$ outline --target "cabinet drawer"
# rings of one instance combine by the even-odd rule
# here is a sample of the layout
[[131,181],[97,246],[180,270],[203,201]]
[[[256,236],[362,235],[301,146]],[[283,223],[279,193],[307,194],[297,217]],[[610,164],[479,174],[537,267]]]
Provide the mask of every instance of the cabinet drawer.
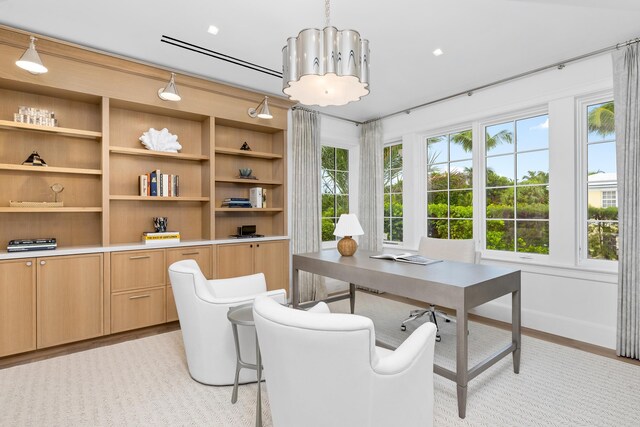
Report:
[[164,250],[153,250],[151,251],[137,251],[114,253],[111,254],[111,288],[113,292],[124,290],[161,286],[165,285],[166,268],[164,260],[165,258]]
[[[166,249],[166,262],[167,268],[175,262],[188,259],[192,259],[196,261],[202,272],[206,278],[211,279],[212,277],[212,257],[211,246],[197,246],[193,247],[185,247],[170,249]],[[167,273],[167,284],[170,284],[170,279]]]
[[157,288],[112,295],[111,300],[111,332],[115,333],[127,330],[145,327],[165,322],[165,288]]

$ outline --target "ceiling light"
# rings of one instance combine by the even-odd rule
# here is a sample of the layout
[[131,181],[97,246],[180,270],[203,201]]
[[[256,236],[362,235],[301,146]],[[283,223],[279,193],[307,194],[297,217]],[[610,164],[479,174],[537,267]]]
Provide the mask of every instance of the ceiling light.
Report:
[[263,101],[255,108],[248,108],[248,115],[253,118],[257,117],[263,119],[272,119],[273,117],[270,112],[268,104],[268,98],[269,97],[265,96]]
[[217,35],[219,31],[219,29],[218,27],[214,25],[210,25],[208,29],[208,32],[213,35]]
[[287,40],[287,44],[283,49],[283,92],[292,100],[298,101],[302,104],[323,106],[334,105],[344,105],[353,101],[357,101],[369,93],[369,40],[362,39],[356,30],[340,30],[330,25],[330,1],[325,0],[325,28],[321,30],[313,28],[302,30],[297,37],[292,37]]
[[444,52],[439,48],[437,48],[437,49],[433,51],[433,55],[435,56],[439,56],[443,54]]
[[29,46],[22,56],[16,63],[17,66],[33,74],[39,74],[46,73],[48,70],[43,64],[36,50],[35,45],[36,38],[32,36],[30,38],[30,44]]
[[158,95],[162,100],[169,101],[180,101],[181,99],[176,86],[175,81],[175,73],[171,73],[171,77],[166,87],[158,89]]

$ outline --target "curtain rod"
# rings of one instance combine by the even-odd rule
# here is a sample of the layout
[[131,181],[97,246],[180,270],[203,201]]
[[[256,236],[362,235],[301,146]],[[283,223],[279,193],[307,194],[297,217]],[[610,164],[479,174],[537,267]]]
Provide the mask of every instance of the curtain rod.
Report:
[[464,95],[471,96],[475,92],[515,80],[544,71],[554,68],[561,70],[568,64],[582,60],[590,57],[595,56],[633,44],[640,42],[640,37],[621,43],[594,51],[552,64],[525,72],[470,89],[441,98],[391,113],[375,119],[371,119],[360,123],[363,124],[384,119],[404,113],[409,114],[414,110],[418,109],[458,97]]
[[306,111],[315,112],[321,115],[341,120],[353,123],[357,126],[363,123],[364,122],[361,122],[331,114],[319,111],[299,105],[295,105],[290,109],[294,110],[298,109]]

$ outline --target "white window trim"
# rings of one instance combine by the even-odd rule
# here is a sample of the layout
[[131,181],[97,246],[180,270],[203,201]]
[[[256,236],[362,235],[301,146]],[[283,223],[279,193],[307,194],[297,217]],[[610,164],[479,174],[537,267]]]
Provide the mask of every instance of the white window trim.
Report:
[[588,162],[587,157],[588,152],[587,147],[587,106],[612,101],[613,99],[613,92],[609,90],[589,95],[576,98],[576,131],[577,159],[576,196],[577,206],[576,211],[578,244],[576,257],[578,266],[605,272],[618,272],[618,261],[593,259],[588,259],[587,218],[588,184],[587,179]]
[[[398,242],[394,241],[387,241],[383,239],[382,243],[383,247],[396,248],[404,248],[407,233],[406,229],[407,221],[407,212],[405,200],[407,200],[407,195],[406,174],[408,170],[405,160],[405,152],[406,148],[404,139],[394,139],[383,143],[383,149],[389,147],[396,145],[402,145],[402,158],[403,190],[402,194],[403,198],[403,215],[402,219],[403,223],[403,233],[402,240]],[[384,198],[386,194],[384,187],[384,181],[383,183],[383,195],[382,202],[383,200],[382,213],[382,231],[384,235],[384,220],[385,216],[384,211]],[[384,178],[384,170],[386,166],[383,163],[383,180]],[[382,156],[384,162],[384,153]]]
[[[358,180],[359,174],[359,147],[358,145],[339,140],[331,139],[322,142],[320,146],[326,146],[336,148],[347,149],[349,154],[349,158],[348,162],[349,166],[349,209],[350,213],[358,213],[358,201],[359,185]],[[336,248],[337,244],[337,240],[332,241],[321,242],[321,249],[327,249]]]
[[[474,181],[480,185],[478,193],[477,203],[474,207],[474,221],[477,217],[477,223],[479,248],[482,258],[509,261],[521,261],[548,263],[553,249],[551,230],[549,236],[549,254],[522,253],[515,251],[486,250],[486,211],[485,207],[486,201],[486,170],[485,135],[486,127],[506,122],[524,119],[542,115],[549,115],[548,104],[515,111],[485,119],[477,122],[478,130],[477,135],[478,143],[476,143],[476,137],[474,132],[474,155],[477,160],[477,164],[474,163]],[[553,191],[551,177],[549,184],[549,194]],[[551,140],[549,140],[549,153],[551,153]],[[552,218],[549,218],[549,225]],[[550,167],[550,177],[552,172]]]
[[[423,225],[423,231],[422,235],[427,236],[428,231],[427,226],[428,217],[427,212],[427,205],[428,201],[427,194],[428,190],[427,185],[428,178],[426,170],[428,165],[427,152],[427,139],[435,137],[459,133],[468,130],[472,130],[472,144],[471,159],[473,171],[472,180],[473,180],[472,191],[472,202],[474,207],[477,205],[477,185],[479,184],[476,180],[476,145],[478,144],[476,128],[476,122],[470,122],[437,129],[420,134],[421,158],[423,158],[423,169],[424,179],[422,182],[424,186],[424,201],[421,207],[421,213],[420,217]],[[476,209],[474,208],[473,213],[473,238],[476,242],[476,247],[479,247],[478,234],[476,228]],[[447,164],[452,163],[448,160]]]

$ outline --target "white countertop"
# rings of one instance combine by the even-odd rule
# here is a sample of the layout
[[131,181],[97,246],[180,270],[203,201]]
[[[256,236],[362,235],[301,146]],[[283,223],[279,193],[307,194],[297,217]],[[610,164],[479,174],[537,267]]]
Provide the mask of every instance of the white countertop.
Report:
[[263,241],[284,240],[288,240],[289,236],[268,236],[270,237],[250,238],[234,238],[214,240],[185,240],[178,243],[155,244],[151,245],[142,243],[121,244],[105,246],[85,246],[67,247],[51,250],[29,251],[14,252],[0,251],[0,260],[17,259],[58,256],[87,254],[96,253],[106,253],[123,251],[142,250],[148,250],[192,246],[198,246],[237,243],[259,242]]

